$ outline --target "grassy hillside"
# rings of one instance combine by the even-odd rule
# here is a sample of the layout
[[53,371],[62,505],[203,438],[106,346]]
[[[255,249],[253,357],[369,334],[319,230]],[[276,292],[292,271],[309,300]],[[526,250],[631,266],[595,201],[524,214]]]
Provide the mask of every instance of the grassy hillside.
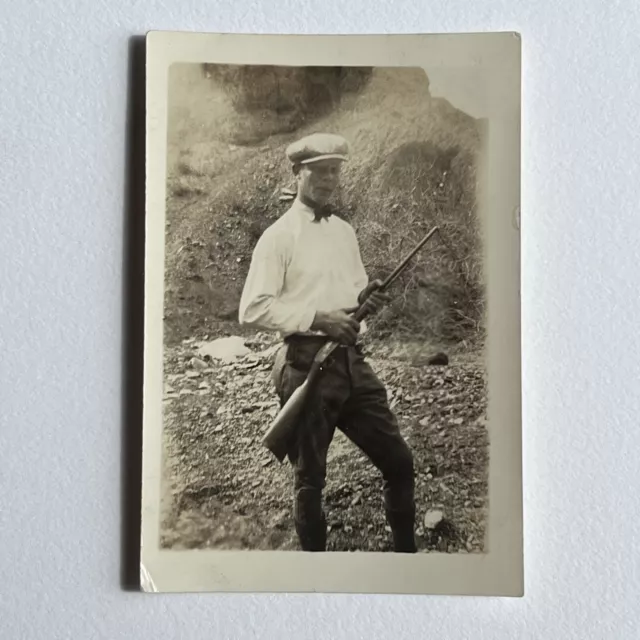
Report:
[[351,161],[345,166],[343,183],[334,203],[357,231],[365,264],[371,277],[384,276],[435,223],[441,226],[442,235],[430,243],[394,290],[395,302],[372,323],[373,335],[413,336],[441,342],[482,339],[483,286],[475,217],[476,160],[481,142],[480,124],[443,100],[430,98],[427,78],[422,70],[407,69],[343,70],[329,77],[326,70],[255,70],[242,77],[233,69],[218,70],[195,65],[173,68],[170,80],[168,159],[165,338],[169,345],[192,335],[220,335],[243,332],[236,322],[238,303],[254,245],[262,232],[291,205],[281,199],[282,188],[294,188],[294,180],[283,151],[292,140],[315,131],[335,132],[347,137],[351,146]]

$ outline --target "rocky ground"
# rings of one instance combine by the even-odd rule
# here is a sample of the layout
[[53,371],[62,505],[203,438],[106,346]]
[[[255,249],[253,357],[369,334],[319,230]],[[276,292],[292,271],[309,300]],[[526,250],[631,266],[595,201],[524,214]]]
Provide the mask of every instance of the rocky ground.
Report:
[[[292,500],[290,466],[278,462],[261,444],[261,434],[279,409],[270,379],[273,356],[278,346],[270,335],[258,334],[249,338],[231,337],[211,342],[188,339],[165,350],[164,438],[165,462],[163,497],[162,545],[168,548],[267,549],[298,549],[291,516]],[[368,345],[370,363],[387,387],[391,404],[416,460],[417,535],[420,551],[483,552],[487,506],[488,438],[486,428],[486,400],[484,372],[479,358],[453,355],[448,366],[429,366],[408,346]],[[328,549],[339,551],[390,551],[391,539],[383,514],[379,473],[354,445],[338,431],[329,452],[325,506],[329,526]]]

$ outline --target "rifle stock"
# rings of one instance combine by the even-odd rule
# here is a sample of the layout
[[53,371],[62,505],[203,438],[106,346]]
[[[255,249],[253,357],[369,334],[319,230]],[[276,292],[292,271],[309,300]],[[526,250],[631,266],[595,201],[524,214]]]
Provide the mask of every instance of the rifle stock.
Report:
[[[340,345],[336,342],[329,341],[317,352],[312,366],[304,382],[294,391],[264,435],[262,441],[263,445],[272,452],[282,464],[286,456],[288,444],[293,433],[308,396],[312,391],[323,369],[323,364],[332,351]],[[386,279],[380,288],[384,292],[406,267],[412,258],[438,229],[436,225]],[[353,315],[358,320],[362,320],[365,316],[363,303]]]
[[264,435],[262,441],[263,445],[273,453],[282,464],[287,453],[287,446],[296,426],[299,416],[306,402],[307,397],[314,387],[320,373],[322,363],[320,353],[328,347],[324,345],[315,357],[314,362],[304,382],[296,388],[279,412],[274,421]]
[[309,389],[309,382],[307,378],[292,394],[281,410],[269,429],[263,437],[263,445],[271,451],[282,464],[287,453],[287,443],[295,428],[297,418],[303,407],[307,398]]

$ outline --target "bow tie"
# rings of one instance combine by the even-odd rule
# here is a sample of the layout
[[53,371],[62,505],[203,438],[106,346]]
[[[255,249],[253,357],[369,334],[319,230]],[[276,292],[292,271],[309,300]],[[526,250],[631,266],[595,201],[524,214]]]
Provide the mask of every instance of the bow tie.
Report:
[[318,222],[324,219],[328,219],[334,213],[333,209],[330,204],[325,206],[319,207],[314,208],[315,218],[314,222]]

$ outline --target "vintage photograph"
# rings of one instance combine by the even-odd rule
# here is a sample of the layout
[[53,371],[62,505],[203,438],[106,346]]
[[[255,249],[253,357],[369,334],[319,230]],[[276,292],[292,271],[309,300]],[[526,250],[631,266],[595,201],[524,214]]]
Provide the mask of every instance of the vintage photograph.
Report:
[[271,552],[362,555],[483,557],[491,550],[488,533],[491,510],[490,471],[494,462],[489,410],[491,318],[488,301],[487,197],[492,126],[502,126],[490,118],[491,85],[473,64],[356,64],[318,64],[213,61],[206,59],[173,62],[166,69],[164,116],[164,182],[162,228],[161,398],[157,453],[157,545],[162,552]]

